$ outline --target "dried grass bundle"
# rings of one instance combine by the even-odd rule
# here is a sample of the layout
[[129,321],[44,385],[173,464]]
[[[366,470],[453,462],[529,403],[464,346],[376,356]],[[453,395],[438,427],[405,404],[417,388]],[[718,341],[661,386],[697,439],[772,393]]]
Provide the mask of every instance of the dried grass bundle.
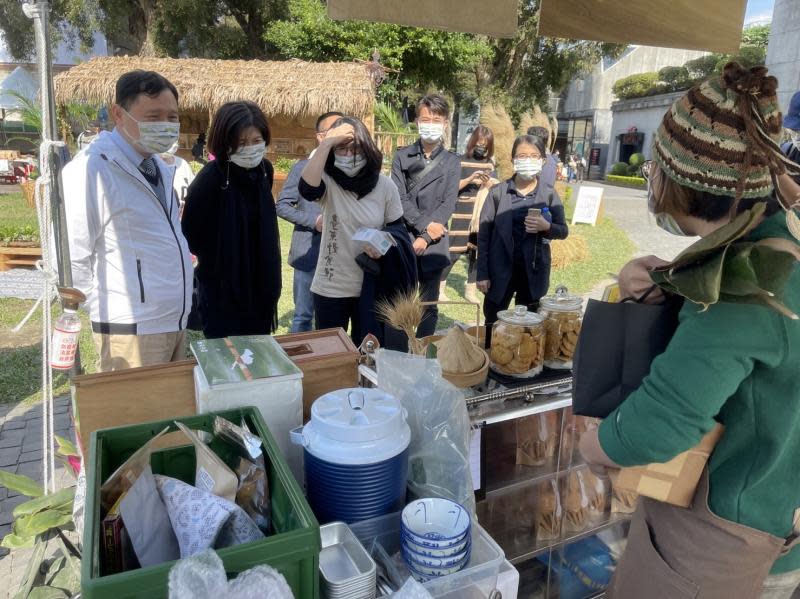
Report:
[[566,240],[555,240],[551,241],[551,268],[555,270],[562,269],[575,263],[584,261],[588,259],[590,255],[586,238],[578,234],[571,234]]
[[548,140],[545,140],[545,145],[549,150],[550,141],[553,137],[551,123],[548,115],[544,113],[538,105],[537,105],[522,115],[519,127],[519,134],[521,135],[526,134],[529,128],[535,126],[547,128],[549,134]]
[[497,162],[497,169],[501,179],[509,178],[513,173],[513,166],[511,155],[514,140],[516,136],[512,121],[505,108],[499,104],[492,104],[481,107],[480,124],[490,128],[494,134],[495,146],[495,158]]
[[416,332],[424,316],[424,307],[418,293],[415,289],[397,293],[391,300],[382,299],[376,303],[375,310],[378,319],[383,322],[405,333],[409,341],[409,352],[416,355],[425,355],[426,344],[416,338]]

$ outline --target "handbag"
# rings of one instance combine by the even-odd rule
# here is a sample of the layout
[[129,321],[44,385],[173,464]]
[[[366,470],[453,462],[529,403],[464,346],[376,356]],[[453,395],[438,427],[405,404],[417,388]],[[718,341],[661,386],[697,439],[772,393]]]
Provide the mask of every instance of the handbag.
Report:
[[645,300],[657,289],[655,285],[637,299],[627,297],[617,304],[589,299],[573,361],[573,412],[578,415],[601,418],[605,418],[636,390],[649,373],[652,361],[666,349],[678,325],[678,316],[683,303],[683,297],[671,295],[661,304],[644,304]]

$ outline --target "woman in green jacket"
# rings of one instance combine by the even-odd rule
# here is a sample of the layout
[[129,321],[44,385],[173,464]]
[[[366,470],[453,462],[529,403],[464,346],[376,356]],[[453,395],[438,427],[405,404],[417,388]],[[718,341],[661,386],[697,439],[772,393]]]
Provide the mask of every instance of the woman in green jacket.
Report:
[[[595,430],[581,436],[581,451],[593,470],[667,462],[695,445],[720,422],[726,429],[712,454],[693,503],[687,510],[642,497],[630,527],[628,549],[619,564],[607,594],[612,599],[756,598],[789,599],[800,582],[800,550],[794,548],[794,538],[800,530],[800,322],[794,314],[800,313],[800,269],[794,259],[759,261],[756,256],[749,264],[761,278],[778,286],[776,295],[752,304],[754,295],[740,302],[730,294],[706,307],[686,300],[677,329],[667,350],[654,360],[648,378]],[[783,205],[773,192],[773,179],[792,167],[781,159],[775,140],[782,130],[776,97],[777,80],[760,67],[747,70],[734,63],[727,65],[722,76],[694,87],[670,108],[655,136],[648,185],[649,207],[660,227],[676,235],[728,237],[715,256],[728,244],[725,266],[736,267],[730,260],[744,244],[764,242],[784,253],[798,255],[797,242],[787,227],[787,207],[799,199],[783,199]],[[650,269],[667,264],[653,256],[629,263],[619,277],[622,294],[638,296],[653,284]],[[730,221],[747,210],[754,225],[737,239]],[[708,259],[690,264],[699,274],[712,265]]]

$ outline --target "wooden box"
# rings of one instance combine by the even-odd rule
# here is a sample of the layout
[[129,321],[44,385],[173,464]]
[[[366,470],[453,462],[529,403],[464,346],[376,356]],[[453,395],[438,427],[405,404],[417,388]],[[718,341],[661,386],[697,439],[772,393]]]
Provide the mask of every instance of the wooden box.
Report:
[[[188,416],[196,414],[193,372],[196,363],[194,359],[184,361],[96,374],[78,376],[74,378],[72,385],[73,410],[78,438],[86,456],[91,433],[95,430]],[[186,439],[181,432],[176,436],[185,444]],[[173,444],[167,438],[162,446]]]
[[274,337],[292,360],[303,372],[303,422],[309,421],[311,406],[314,401],[324,394],[334,390],[358,386],[358,372],[359,352],[343,329],[337,328]]

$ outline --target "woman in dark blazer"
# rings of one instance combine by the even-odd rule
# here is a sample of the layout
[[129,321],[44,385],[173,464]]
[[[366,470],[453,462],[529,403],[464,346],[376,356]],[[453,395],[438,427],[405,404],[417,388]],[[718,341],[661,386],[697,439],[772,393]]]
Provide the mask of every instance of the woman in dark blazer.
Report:
[[[487,329],[487,345],[490,339],[489,331],[499,312],[508,308],[514,296],[516,305],[526,305],[532,310],[537,309],[539,300],[549,289],[551,261],[550,240],[567,238],[568,232],[564,207],[552,185],[540,180],[539,174],[544,163],[545,149],[542,139],[524,134],[515,140],[512,151],[515,173],[513,177],[493,187],[482,208],[478,239],[477,287],[485,294],[484,313]],[[531,209],[541,210],[541,215],[528,214]]]

